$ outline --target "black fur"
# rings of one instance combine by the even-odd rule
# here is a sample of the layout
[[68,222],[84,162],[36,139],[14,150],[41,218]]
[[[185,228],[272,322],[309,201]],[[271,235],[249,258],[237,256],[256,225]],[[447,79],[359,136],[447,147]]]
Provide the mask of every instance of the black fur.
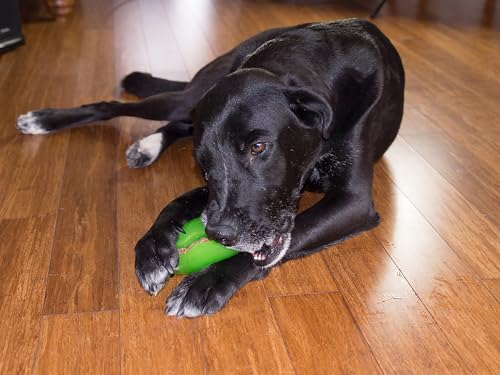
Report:
[[[104,102],[71,109],[37,111],[20,117],[18,127],[25,133],[38,133],[119,116],[132,116],[172,122],[159,130],[162,135],[161,151],[179,138],[194,134],[195,156],[206,177],[207,185],[185,194],[169,204],[136,246],[136,273],[141,284],[150,294],[156,294],[168,280],[178,262],[175,240],[183,223],[201,214],[209,236],[240,251],[238,255],[186,278],[172,293],[167,302],[166,312],[172,315],[192,317],[217,312],[241,286],[250,281],[264,277],[275,264],[312,253],[347,237],[376,226],[379,218],[373,206],[371,189],[374,163],[392,143],[399,129],[403,110],[404,72],[399,55],[386,37],[373,25],[366,21],[352,19],[327,23],[307,24],[269,30],[252,37],[206,66],[189,82],[175,82],[136,72],[124,78],[122,84],[125,89],[145,99],[135,103]],[[323,200],[297,216],[297,204],[304,189],[325,193]],[[132,147],[127,155],[131,167],[141,167],[155,160],[141,153],[140,147]]]

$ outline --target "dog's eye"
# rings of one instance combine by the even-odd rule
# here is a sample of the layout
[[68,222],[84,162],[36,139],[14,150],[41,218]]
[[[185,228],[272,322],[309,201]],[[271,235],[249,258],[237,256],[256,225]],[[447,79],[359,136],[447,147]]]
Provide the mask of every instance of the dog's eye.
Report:
[[265,151],[267,147],[266,143],[260,142],[256,142],[258,143],[253,144],[250,149],[252,155],[256,155],[260,154],[264,151]]

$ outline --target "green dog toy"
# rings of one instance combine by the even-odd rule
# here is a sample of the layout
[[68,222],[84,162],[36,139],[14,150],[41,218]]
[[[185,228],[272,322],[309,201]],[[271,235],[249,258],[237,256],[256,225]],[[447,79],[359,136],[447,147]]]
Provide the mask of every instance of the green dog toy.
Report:
[[174,273],[177,274],[189,274],[200,271],[210,265],[231,257],[239,252],[227,248],[217,242],[208,239],[203,225],[199,217],[186,222],[183,226],[184,232],[180,233],[176,242],[176,246],[179,252],[179,263]]

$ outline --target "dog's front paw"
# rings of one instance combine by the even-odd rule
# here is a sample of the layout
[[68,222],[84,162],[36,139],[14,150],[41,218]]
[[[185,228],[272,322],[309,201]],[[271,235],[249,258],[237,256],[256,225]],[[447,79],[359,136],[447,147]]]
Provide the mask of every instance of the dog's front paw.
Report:
[[170,236],[164,232],[160,233],[154,231],[150,231],[138,242],[135,248],[136,255],[135,266],[136,274],[141,285],[150,295],[156,295],[164,286],[173,273],[179,262],[179,255],[175,245],[174,235]]
[[29,112],[18,117],[16,127],[24,134],[47,134],[50,130],[46,128],[44,122],[44,118],[47,110],[37,111]]
[[185,317],[193,318],[198,316],[212,314],[222,309],[227,302],[236,291],[238,289],[235,283],[220,273],[217,272],[213,266],[199,272],[191,275],[184,278],[182,282],[174,289],[168,299],[165,312],[170,316]]

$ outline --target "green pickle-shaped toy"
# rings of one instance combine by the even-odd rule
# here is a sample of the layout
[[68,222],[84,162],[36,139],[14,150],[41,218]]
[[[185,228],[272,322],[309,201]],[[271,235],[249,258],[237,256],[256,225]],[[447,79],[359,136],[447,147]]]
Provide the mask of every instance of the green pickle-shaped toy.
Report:
[[179,252],[179,263],[174,273],[177,274],[189,274],[200,271],[210,265],[231,257],[237,254],[237,251],[229,249],[217,242],[208,239],[203,225],[201,221],[200,216],[187,222],[183,226],[184,232],[180,233],[176,242],[176,246]]

